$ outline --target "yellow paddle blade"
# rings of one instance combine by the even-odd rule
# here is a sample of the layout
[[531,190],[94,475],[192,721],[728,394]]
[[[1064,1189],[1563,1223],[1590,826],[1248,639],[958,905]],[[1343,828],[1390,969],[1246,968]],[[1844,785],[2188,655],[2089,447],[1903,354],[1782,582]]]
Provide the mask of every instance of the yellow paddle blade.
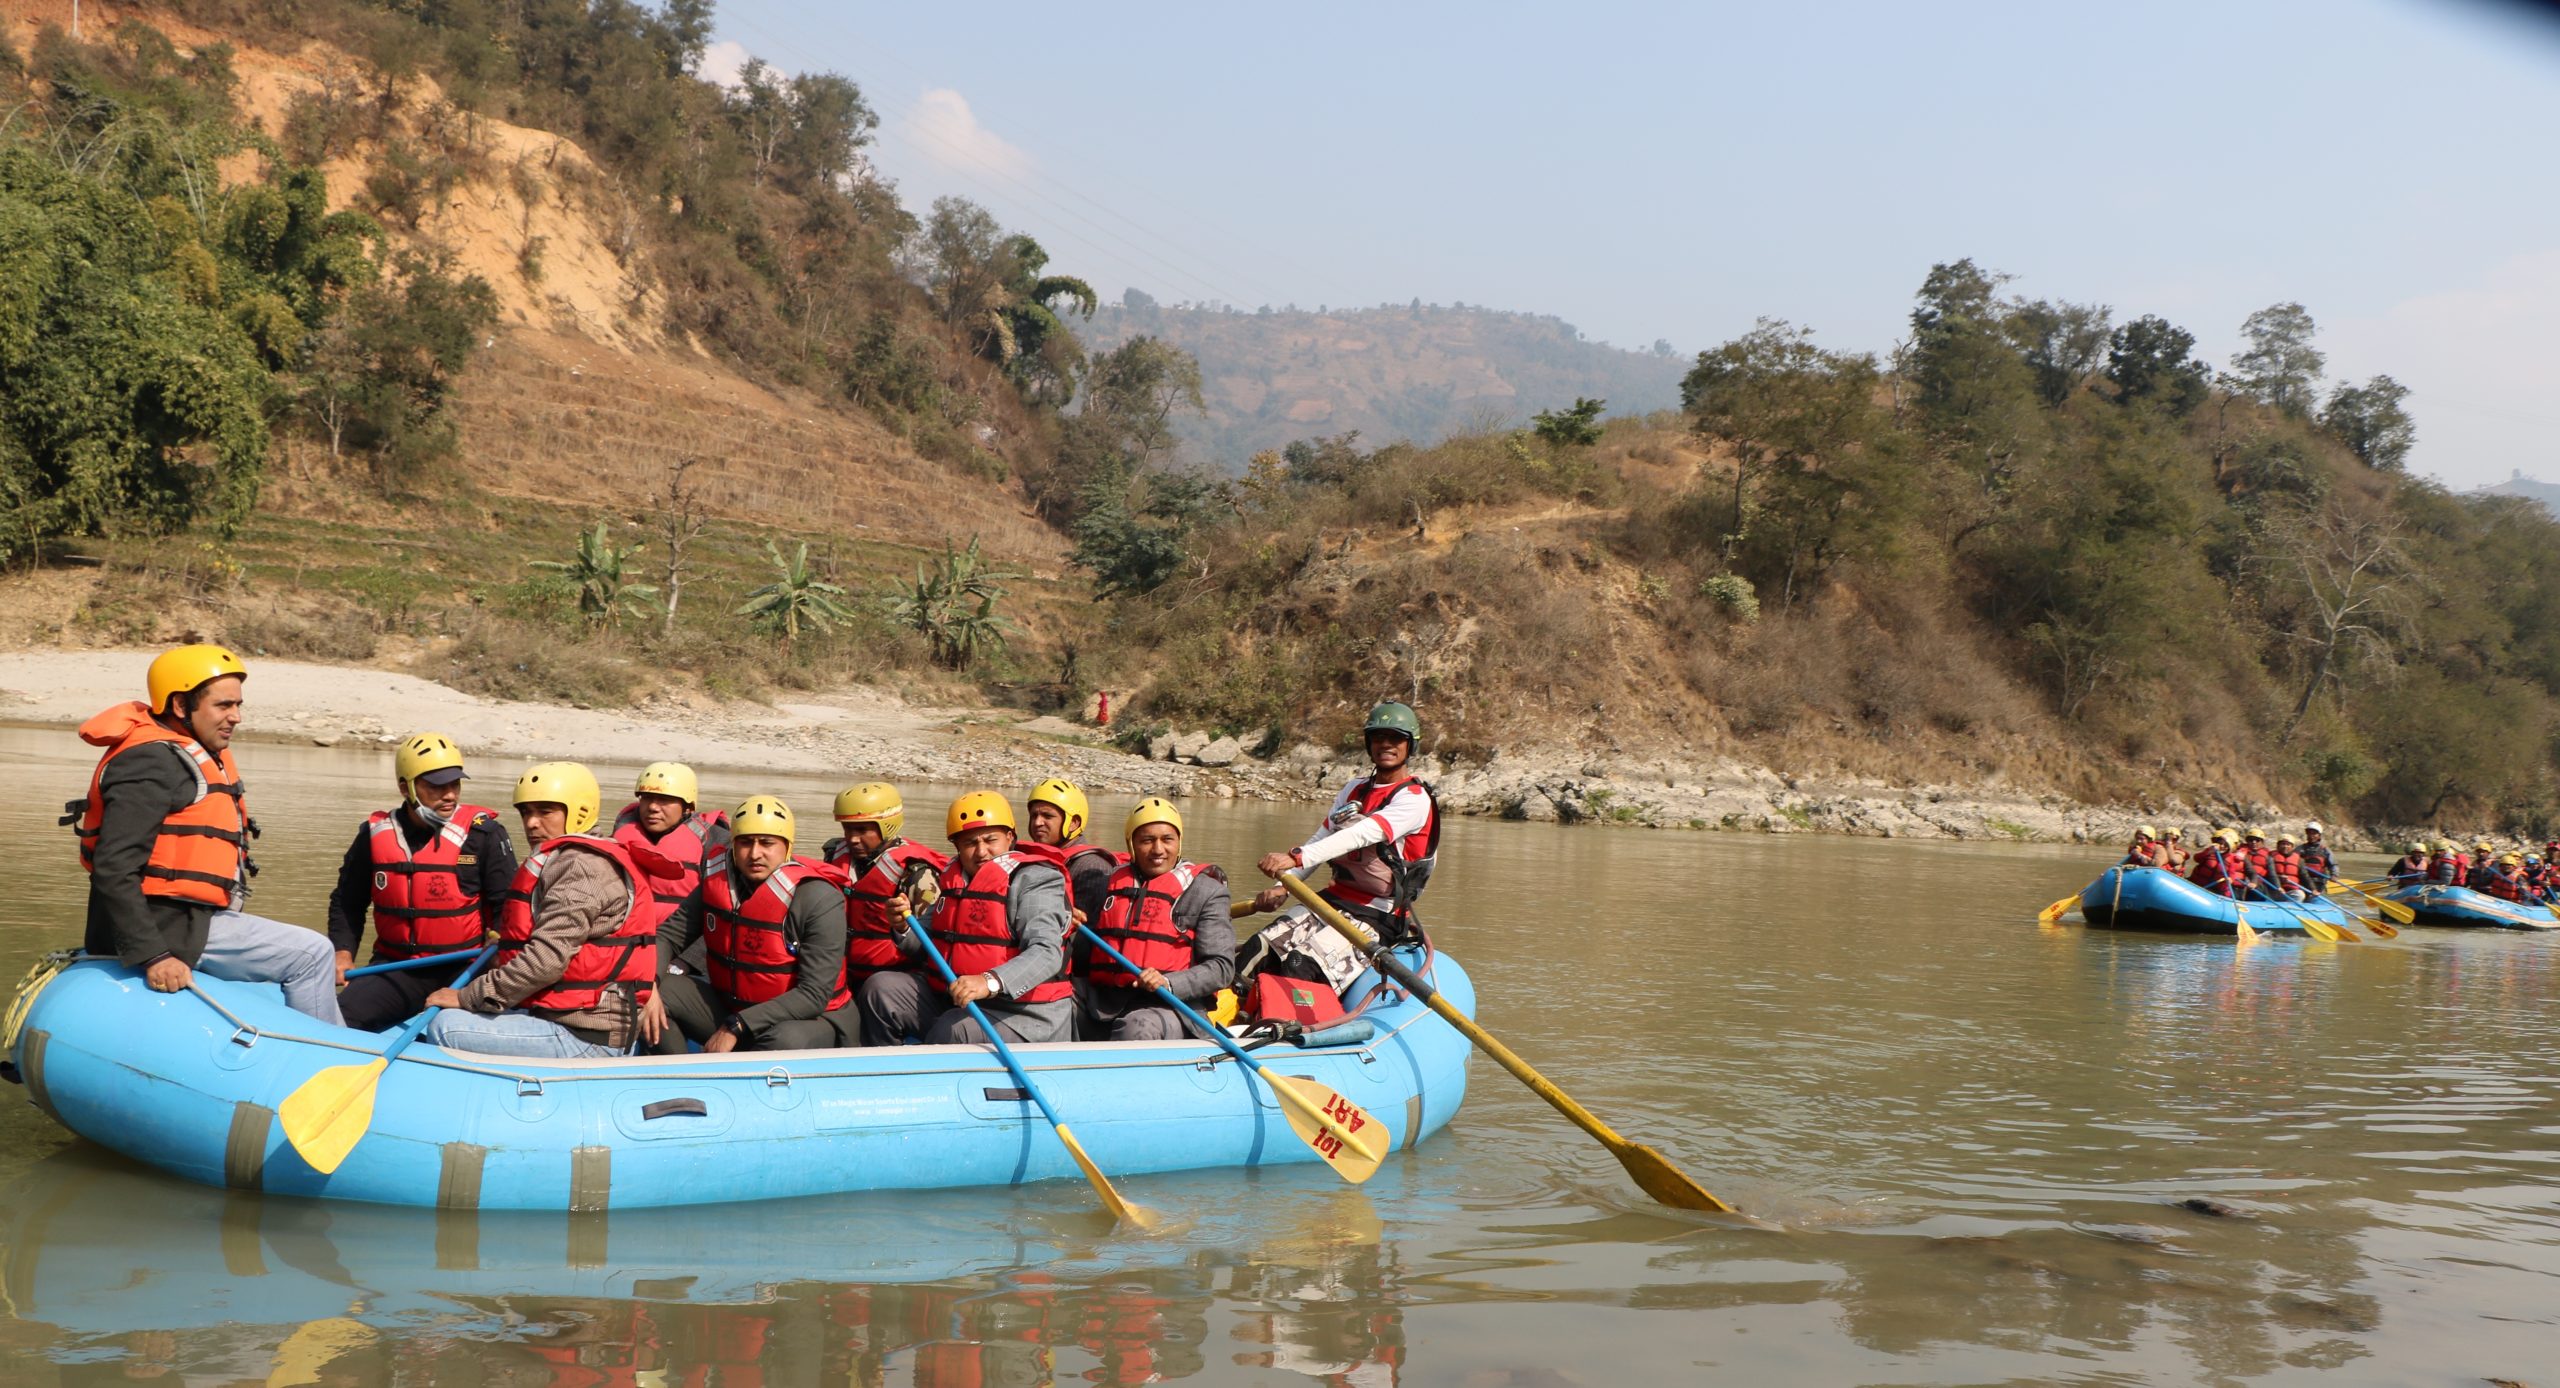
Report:
[[266,1380],[267,1388],[295,1388],[324,1382],[324,1367],[342,1354],[374,1343],[378,1336],[371,1327],[346,1317],[330,1317],[299,1325],[273,1353],[273,1366]]
[[1264,1073],[1295,1134],[1346,1179],[1356,1184],[1365,1181],[1379,1169],[1385,1154],[1384,1125],[1331,1089],[1310,1078]]
[[277,1110],[287,1139],[308,1165],[324,1175],[335,1171],[369,1129],[378,1083],[388,1061],[377,1058],[363,1063],[327,1068],[313,1075],[284,1100]]
[[2359,923],[2385,938],[2396,938],[2400,933],[2397,927],[2384,920],[2359,918]]
[[2244,946],[2259,943],[2261,938],[2258,932],[2245,920],[2245,912],[2236,924],[2237,941]]
[[1140,1230],[1155,1228],[1161,1220],[1153,1211],[1124,1199],[1072,1135],[1065,1123],[1055,1124],[1055,1131],[1059,1139],[1116,1219]]
[[1647,1195],[1666,1206],[1717,1213],[1734,1213],[1734,1208],[1704,1189],[1654,1149],[1643,1144],[1623,1140],[1608,1144],[1629,1175]]
[[2330,924],[2306,916],[2296,917],[2307,932],[2316,939],[2331,942],[2359,938]]
[[2395,901],[2370,892],[2363,894],[2368,903],[2378,912],[2398,924],[2413,924],[2416,918],[2416,911],[2406,903]]
[[2077,893],[2053,903],[2038,913],[2039,924],[2048,925],[2057,923],[2062,916],[2078,908],[2081,903],[2081,895]]

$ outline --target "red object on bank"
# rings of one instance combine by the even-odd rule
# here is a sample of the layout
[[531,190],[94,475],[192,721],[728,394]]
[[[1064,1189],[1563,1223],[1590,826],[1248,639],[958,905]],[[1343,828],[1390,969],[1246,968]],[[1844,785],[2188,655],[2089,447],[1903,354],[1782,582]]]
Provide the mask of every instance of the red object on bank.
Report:
[[1108,691],[1098,691],[1098,698],[1096,720],[1097,726],[1108,727],[1110,722],[1110,703]]

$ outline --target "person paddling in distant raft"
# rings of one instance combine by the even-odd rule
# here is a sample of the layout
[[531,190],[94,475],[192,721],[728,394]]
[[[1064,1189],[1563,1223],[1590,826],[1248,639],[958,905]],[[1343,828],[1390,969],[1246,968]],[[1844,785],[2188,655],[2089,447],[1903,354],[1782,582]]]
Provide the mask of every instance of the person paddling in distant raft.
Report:
[[[920,918],[956,978],[946,986],[924,958],[911,929],[901,932],[900,943],[913,961],[908,969],[879,972],[864,983],[858,998],[866,1045],[893,1045],[912,1035],[929,1044],[984,1044],[985,1038],[964,1007],[974,1001],[1009,1041],[1028,1043],[1072,1040],[1075,1011],[1064,943],[1072,925],[1061,856],[1054,847],[1017,841],[1013,809],[1000,794],[982,789],[962,795],[949,809],[945,824],[954,855],[937,879],[939,896]],[[908,899],[892,904],[904,913]]]
[[2400,859],[2393,864],[2389,873],[2390,880],[2395,888],[2422,885],[2429,881],[2434,870],[2433,861],[2428,845],[2422,841],[2408,845]]
[[673,961],[700,939],[706,950],[706,971],[700,979],[672,968],[663,972],[642,1028],[662,1054],[682,1054],[688,1038],[709,1051],[823,1049],[856,1042],[860,1025],[846,987],[845,876],[831,865],[792,855],[797,823],[788,806],[777,797],[760,794],[740,804],[728,819],[732,837],[724,861],[711,866],[690,898],[668,915],[658,928],[660,958]]
[[[1269,878],[1331,862],[1333,871],[1321,892],[1339,911],[1360,921],[1390,946],[1409,942],[1417,933],[1412,908],[1434,869],[1440,834],[1435,795],[1409,768],[1421,727],[1413,708],[1392,700],[1374,706],[1364,726],[1364,742],[1374,769],[1340,791],[1319,830],[1299,847],[1267,853],[1257,866]],[[1311,960],[1338,993],[1355,981],[1367,965],[1348,942],[1301,907],[1259,933],[1253,953],[1259,958]],[[1272,911],[1289,899],[1285,887],[1274,885],[1252,899],[1256,912]]]
[[2323,894],[2331,883],[2337,880],[2334,856],[2325,842],[2325,830],[2321,822],[2314,820],[2306,823],[2300,845],[2303,872],[2306,884],[2314,894]]
[[2304,885],[2302,856],[2292,834],[2287,833],[2278,835],[2276,846],[2269,854],[2260,883],[2260,890],[2271,899],[2289,902],[2305,901],[2312,894]]
[[1189,1033],[1180,1015],[1155,995],[1159,987],[1206,1011],[1233,979],[1235,950],[1228,885],[1218,866],[1192,863],[1181,856],[1184,826],[1179,810],[1161,797],[1146,797],[1131,811],[1123,827],[1130,860],[1113,872],[1093,930],[1142,971],[1136,974],[1079,938],[1073,979],[1087,1040],[1142,1041],[1180,1039]]
[[2158,837],[2158,832],[2150,824],[2136,827],[2133,838],[2121,865],[2132,867],[2165,868],[2167,864],[2166,850]]
[[2266,894],[2269,861],[2272,855],[2262,830],[2253,827],[2244,832],[2245,843],[2226,850],[2227,866],[2236,896],[2243,900],[2263,899]]
[[[697,778],[690,766],[675,762],[658,762],[645,766],[635,781],[634,798],[617,813],[611,835],[628,846],[652,848],[681,869],[676,879],[659,885],[657,909],[662,916],[689,898],[698,886],[706,864],[715,864],[728,846],[730,832],[725,816],[716,811],[707,817],[694,814],[699,795]],[[704,964],[699,952],[687,954],[681,962],[698,973]]]
[[2486,895],[2509,902],[2522,902],[2525,898],[2522,854],[2509,852],[2495,858],[2475,887]]
[[[846,986],[857,994],[865,980],[884,969],[902,968],[905,959],[897,942],[904,929],[903,911],[896,904],[911,872],[938,873],[948,864],[943,854],[901,837],[904,818],[902,797],[896,786],[874,781],[840,791],[832,806],[843,837],[826,842],[821,858],[846,874]],[[858,1044],[858,1027],[844,1044]]]
[[2162,854],[2162,867],[2173,874],[2184,877],[2192,870],[2195,854],[2184,845],[2181,829],[2172,824],[2163,831],[2161,842]]
[[244,709],[246,668],[226,647],[193,643],[168,650],[150,662],[145,679],[148,701],[117,704],[80,725],[80,738],[103,750],[83,799],[70,802],[61,822],[77,833],[80,862],[90,876],[84,951],[137,969],[152,990],[171,994],[189,987],[196,968],[221,979],[279,984],[292,1008],[332,1025],[340,1023],[333,952],[321,933],[243,912],[252,867],[246,847],[256,828],[246,812],[244,785],[229,748]]
[[1026,798],[1027,838],[1033,843],[1053,847],[1063,854],[1071,904],[1078,924],[1098,919],[1104,893],[1114,872],[1124,860],[1122,856],[1082,840],[1091,813],[1087,796],[1072,782],[1055,776],[1033,787]]
[[2236,893],[2233,871],[2234,833],[2227,828],[2215,831],[2198,854],[2189,874],[2189,881],[2222,897],[2233,897]]
[[382,963],[477,947],[496,924],[517,865],[505,825],[494,810],[462,803],[463,753],[448,736],[421,732],[402,741],[395,754],[395,783],[403,799],[398,808],[368,815],[342,861],[328,908],[328,927],[343,988],[337,999],[347,1026],[376,1031],[416,1015],[428,994],[451,983],[469,961],[370,975],[345,983],[371,911],[376,938],[371,962]]
[[626,1056],[635,1048],[643,1005],[651,999],[658,971],[657,894],[680,874],[677,865],[648,846],[634,847],[597,832],[600,791],[591,770],[573,762],[534,765],[517,780],[513,799],[533,854],[518,868],[500,918],[500,945],[487,970],[459,989],[439,988],[424,1001],[440,1009],[426,1027],[425,1040],[447,1049],[538,1058]]

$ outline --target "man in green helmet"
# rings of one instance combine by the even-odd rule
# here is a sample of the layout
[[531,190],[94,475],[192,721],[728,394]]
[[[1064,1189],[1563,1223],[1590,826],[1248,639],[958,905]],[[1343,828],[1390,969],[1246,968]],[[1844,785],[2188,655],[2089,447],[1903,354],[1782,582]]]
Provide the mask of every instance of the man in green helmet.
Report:
[[[1400,702],[1383,702],[1371,710],[1364,728],[1366,750],[1372,762],[1372,773],[1345,785],[1316,833],[1299,846],[1266,854],[1258,865],[1270,878],[1331,863],[1331,877],[1320,890],[1331,903],[1393,944],[1413,935],[1412,907],[1435,864],[1440,832],[1435,799],[1428,785],[1411,774],[1410,764],[1421,727],[1413,709]],[[1363,966],[1347,944],[1321,923],[1299,914],[1264,931],[1270,949],[1292,951],[1321,962],[1326,980],[1339,989],[1355,979]],[[1272,911],[1288,898],[1284,887],[1265,888],[1252,902],[1256,911]]]

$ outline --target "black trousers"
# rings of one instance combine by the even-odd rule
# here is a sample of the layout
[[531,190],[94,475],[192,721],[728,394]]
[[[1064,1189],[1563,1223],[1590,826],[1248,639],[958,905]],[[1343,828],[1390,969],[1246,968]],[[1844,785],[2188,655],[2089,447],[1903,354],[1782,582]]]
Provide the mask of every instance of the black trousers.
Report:
[[[469,960],[366,976],[350,980],[337,997],[346,1026],[359,1030],[380,1031],[411,1019],[424,1009],[426,997],[435,990],[451,986]],[[388,962],[377,954],[372,962]]]
[[[671,1026],[655,1047],[657,1054],[685,1054],[687,1041],[704,1042],[735,1013],[726,1000],[690,973],[662,971],[657,981],[658,992]],[[741,1036],[740,1050],[807,1050],[859,1045],[861,1024],[854,1004],[850,1003],[818,1018],[770,1022]]]

